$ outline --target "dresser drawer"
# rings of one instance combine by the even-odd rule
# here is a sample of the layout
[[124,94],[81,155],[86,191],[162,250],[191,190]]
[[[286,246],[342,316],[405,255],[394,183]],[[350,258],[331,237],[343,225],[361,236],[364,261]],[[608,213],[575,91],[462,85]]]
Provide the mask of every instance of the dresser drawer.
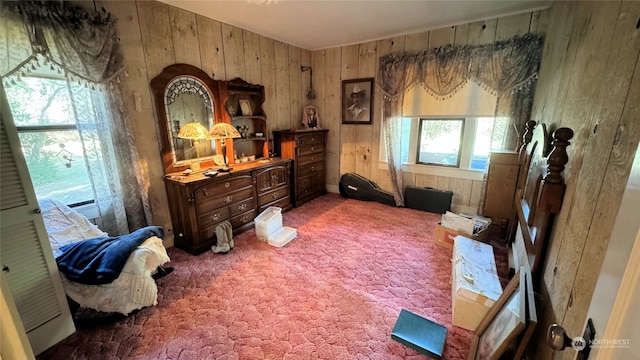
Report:
[[274,206],[274,207],[278,207],[284,209],[288,207],[291,203],[291,197],[288,195],[284,197],[277,200],[276,201],[265,204],[259,207],[259,212],[258,210],[259,215],[261,213],[269,207]]
[[326,191],[325,186],[324,184],[316,183],[306,188],[302,188],[298,190],[297,198],[303,198],[310,195],[320,193],[325,193]]
[[300,166],[298,169],[298,176],[300,177],[305,176],[316,173],[323,173],[323,175],[325,171],[324,168],[324,162],[320,161],[320,162],[308,164],[309,165]]
[[317,153],[324,153],[325,151],[325,145],[323,144],[314,144],[316,145],[312,145],[300,146],[298,149],[298,155],[300,156],[312,154]]
[[221,207],[242,201],[252,197],[254,191],[253,186],[249,186],[238,190],[234,192],[229,192],[225,195],[218,194],[218,197],[211,197],[200,200],[196,200],[196,205],[198,214],[205,213],[212,209],[216,209]]
[[289,195],[289,186],[284,186],[279,188],[278,188],[260,195],[258,198],[258,206],[262,206],[266,204]]
[[324,158],[325,154],[323,153],[313,153],[315,154],[311,154],[298,157],[298,168],[299,168],[306,165],[311,164],[315,162],[324,161]]
[[249,211],[235,216],[230,219],[230,223],[231,223],[233,229],[239,228],[240,227],[254,220],[255,216],[255,211],[253,208],[252,211]]
[[229,206],[230,212],[230,216],[232,217],[241,213],[255,209],[255,199],[252,197],[249,198],[236,203],[234,203]]
[[318,144],[323,144],[325,141],[325,137],[324,133],[312,133],[314,134],[299,135],[297,140],[297,144],[298,146],[302,146]]
[[243,176],[241,177],[233,178],[226,181],[222,181],[203,186],[199,188],[195,191],[195,198],[197,203],[216,197],[226,194],[237,189],[253,186],[253,179],[249,176]]
[[198,217],[198,220],[201,228],[206,228],[211,227],[223,221],[228,220],[230,215],[228,207],[221,207],[223,208],[216,209],[203,214]]

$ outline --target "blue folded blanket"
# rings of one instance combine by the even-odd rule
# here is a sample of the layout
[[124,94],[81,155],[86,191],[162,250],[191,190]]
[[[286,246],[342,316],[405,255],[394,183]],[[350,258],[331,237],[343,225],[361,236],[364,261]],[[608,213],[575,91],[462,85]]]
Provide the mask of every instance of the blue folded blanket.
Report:
[[56,258],[59,270],[70,280],[81,284],[94,285],[111,283],[119,276],[127,260],[133,251],[148,238],[154,236],[163,238],[164,234],[163,228],[158,226],[147,226],[129,234],[117,237],[107,237],[88,239],[61,247],[62,254]]

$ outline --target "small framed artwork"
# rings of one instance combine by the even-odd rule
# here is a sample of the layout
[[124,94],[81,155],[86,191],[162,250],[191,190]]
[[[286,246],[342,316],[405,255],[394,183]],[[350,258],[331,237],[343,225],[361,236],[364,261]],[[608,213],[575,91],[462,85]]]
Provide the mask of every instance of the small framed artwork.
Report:
[[362,78],[364,79],[342,80],[342,124],[372,124],[372,113],[374,82],[374,78]]
[[317,108],[313,106],[309,105],[304,108],[301,122],[304,129],[316,129],[320,128],[319,123],[319,117]]
[[524,268],[521,268],[514,276],[509,283],[498,300],[491,308],[485,316],[474,333],[469,354],[467,360],[497,360],[505,351],[510,345],[516,344],[518,338],[525,328],[526,316],[526,284]]
[[253,115],[251,104],[250,100],[244,99],[240,99],[239,102],[239,106],[243,116],[249,116]]

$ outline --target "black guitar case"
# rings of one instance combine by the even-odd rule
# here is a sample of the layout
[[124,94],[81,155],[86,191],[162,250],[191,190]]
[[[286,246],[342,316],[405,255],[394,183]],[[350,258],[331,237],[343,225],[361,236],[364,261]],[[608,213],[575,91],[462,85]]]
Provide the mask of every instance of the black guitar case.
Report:
[[347,173],[341,176],[339,184],[339,190],[342,197],[365,201],[373,201],[392,206],[396,206],[393,194],[382,189],[374,182],[362,176],[355,173]]

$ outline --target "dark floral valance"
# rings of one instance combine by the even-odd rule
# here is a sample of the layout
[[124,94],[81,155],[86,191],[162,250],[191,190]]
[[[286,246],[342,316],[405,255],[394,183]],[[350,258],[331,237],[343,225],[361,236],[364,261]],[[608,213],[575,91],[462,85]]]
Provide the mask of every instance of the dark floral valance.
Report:
[[32,62],[46,62],[53,68],[63,67],[68,75],[79,80],[95,83],[103,83],[113,80],[124,68],[124,60],[119,49],[115,18],[105,11],[88,11],[84,8],[60,1],[4,1],[0,6],[2,21],[0,29],[8,35],[9,46],[0,55],[0,75],[5,76],[35,66]]
[[390,54],[379,58],[379,70],[377,78],[377,90],[382,93],[383,103],[383,117],[389,169],[394,196],[398,206],[403,206],[402,167],[400,160],[399,128],[392,120],[401,116],[404,93],[415,86],[422,86],[428,94],[439,100],[444,100],[449,98],[469,81],[473,81],[479,84],[486,90],[497,96],[497,100],[494,116],[508,116],[510,124],[506,147],[514,149],[518,141],[515,129],[521,129],[529,118],[539,66],[543,49],[544,37],[539,34],[527,34],[491,44],[458,46],[449,45],[418,53]]
[[527,34],[504,41],[483,45],[469,45],[461,46],[449,45],[414,54],[391,54],[381,57],[377,82],[377,86],[386,99],[396,99],[403,92],[418,84],[424,87],[427,92],[438,98],[445,98],[461,88],[469,80],[476,81],[488,90],[498,95],[517,89],[534,78],[538,71],[544,40],[543,35]]

